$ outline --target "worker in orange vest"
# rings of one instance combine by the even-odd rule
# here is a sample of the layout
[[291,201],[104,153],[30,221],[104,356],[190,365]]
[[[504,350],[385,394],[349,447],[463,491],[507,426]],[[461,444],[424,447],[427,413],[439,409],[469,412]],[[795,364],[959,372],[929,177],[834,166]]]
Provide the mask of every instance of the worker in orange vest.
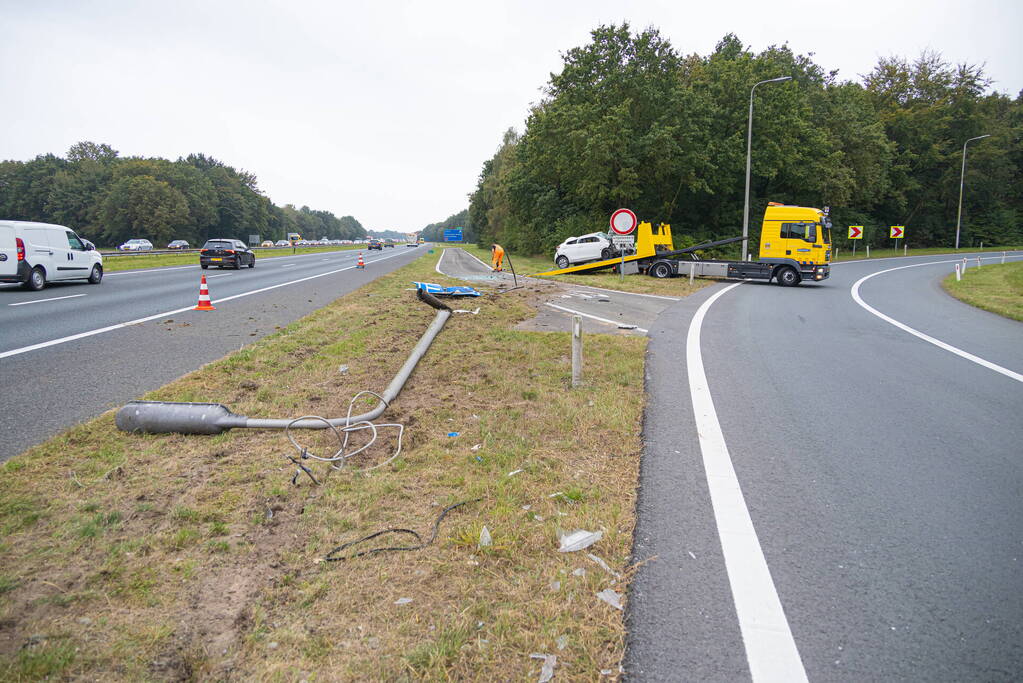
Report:
[[504,250],[499,244],[492,244],[492,272],[500,272],[502,269],[502,264],[504,256]]

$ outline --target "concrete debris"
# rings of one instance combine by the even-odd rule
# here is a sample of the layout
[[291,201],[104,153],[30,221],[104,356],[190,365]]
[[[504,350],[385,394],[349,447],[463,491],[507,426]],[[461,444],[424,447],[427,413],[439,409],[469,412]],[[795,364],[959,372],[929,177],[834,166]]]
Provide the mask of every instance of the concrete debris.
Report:
[[557,637],[555,642],[559,650],[564,650],[568,643],[569,639],[568,635],[564,634]]
[[556,665],[557,659],[556,655],[550,655],[542,653],[533,653],[529,656],[534,659],[544,659],[538,683],[546,683],[552,679],[554,674],[554,669]]
[[609,588],[596,594],[597,597],[611,606],[619,610],[623,610],[623,607],[621,603],[621,595]]
[[349,366],[343,364],[338,367],[338,372],[343,375],[348,373],[349,371]]
[[478,547],[482,548],[484,547],[488,547],[492,545],[492,537],[486,525],[484,525],[481,530],[479,540]]
[[581,567],[576,569],[571,573],[575,576],[585,576],[586,574],[586,570]]
[[601,558],[592,554],[587,554],[587,557],[596,563],[607,572],[613,576],[620,579],[621,578],[621,574],[611,569],[607,563]]
[[559,552],[575,552],[586,548],[601,540],[603,534],[602,530],[593,532],[580,529],[560,536],[561,544],[559,548]]
[[403,605],[411,603],[414,599],[407,597],[402,597],[395,601],[394,605]]
[[523,471],[525,471],[521,469],[517,469],[508,473],[507,476],[510,477],[522,472]]

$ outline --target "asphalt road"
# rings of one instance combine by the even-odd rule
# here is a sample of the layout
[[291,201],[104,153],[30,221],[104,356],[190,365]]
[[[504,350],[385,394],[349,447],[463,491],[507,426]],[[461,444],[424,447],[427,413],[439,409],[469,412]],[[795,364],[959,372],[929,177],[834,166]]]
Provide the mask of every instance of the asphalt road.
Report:
[[[80,283],[58,283],[32,293],[13,286],[0,286],[0,412],[0,462],[68,427],[114,408],[282,327],[366,283],[423,255],[426,248],[397,248],[363,253],[366,269],[355,269],[357,251],[343,251],[259,259],[254,269],[201,271],[198,265],[111,273],[97,286]],[[191,311],[198,299],[200,274],[205,272],[216,312]]]
[[[936,283],[953,269],[950,255],[837,264],[829,281],[791,288],[749,282],[726,291],[706,309],[699,349],[734,481],[714,451],[714,434],[703,421],[705,397],[692,393],[687,338],[696,309],[730,285],[717,285],[669,307],[651,329],[647,374],[648,401],[634,560],[644,562],[630,590],[626,673],[633,680],[748,680],[756,669],[758,680],[1018,680],[1023,678],[1023,333],[1023,324],[964,305],[945,294]],[[858,293],[865,303],[893,319],[1005,370],[1009,375],[949,351],[882,320],[857,303],[850,292],[860,278],[895,267],[862,282]],[[740,506],[726,504],[733,493],[744,503],[755,536],[743,533]],[[769,570],[768,585],[756,584],[757,550]],[[785,630],[790,632],[795,660],[784,661]],[[772,588],[781,607],[772,613]]]

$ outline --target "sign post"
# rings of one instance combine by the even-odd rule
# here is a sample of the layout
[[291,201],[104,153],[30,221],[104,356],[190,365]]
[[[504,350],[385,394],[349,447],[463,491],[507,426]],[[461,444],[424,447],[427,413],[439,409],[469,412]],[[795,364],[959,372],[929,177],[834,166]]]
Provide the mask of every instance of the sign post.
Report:
[[[890,226],[890,238],[894,240],[897,239],[904,239],[905,235],[905,230],[904,226]],[[897,255],[897,246],[893,243],[894,254]]]
[[[863,238],[863,226],[849,226],[848,231],[848,239],[851,240],[859,240]],[[857,243],[853,241],[853,258],[855,258],[856,248]]]
[[[624,236],[631,235],[637,226],[637,218],[634,212],[628,209],[622,208],[612,213],[610,220],[610,227],[615,236]],[[621,254],[620,271],[620,281],[624,281],[625,250],[622,244],[619,248]],[[618,246],[617,239],[614,243]]]

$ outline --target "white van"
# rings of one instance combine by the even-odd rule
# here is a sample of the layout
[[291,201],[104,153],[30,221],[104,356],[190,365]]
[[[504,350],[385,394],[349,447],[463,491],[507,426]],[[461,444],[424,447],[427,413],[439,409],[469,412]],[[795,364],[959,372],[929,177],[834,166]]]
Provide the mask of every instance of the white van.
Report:
[[0,220],[0,283],[20,283],[29,290],[41,290],[49,282],[84,279],[93,284],[99,284],[103,276],[102,256],[92,244],[78,237],[73,230],[59,225],[32,222]]

